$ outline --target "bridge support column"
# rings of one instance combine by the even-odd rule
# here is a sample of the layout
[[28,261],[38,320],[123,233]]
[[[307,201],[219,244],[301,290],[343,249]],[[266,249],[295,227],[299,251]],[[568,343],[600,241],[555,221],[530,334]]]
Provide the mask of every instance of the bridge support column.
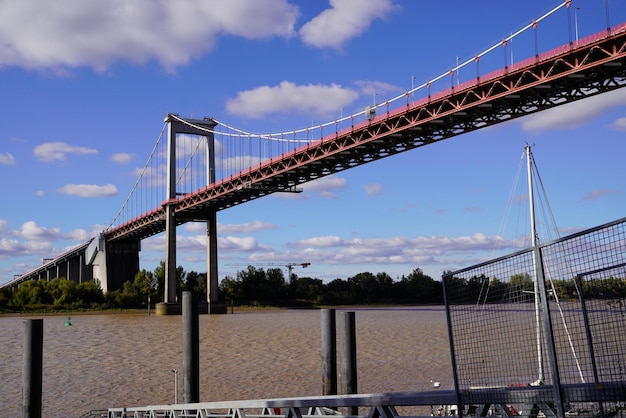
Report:
[[175,210],[173,203],[177,197],[176,190],[176,136],[180,123],[169,114],[165,120],[168,124],[168,130],[167,185],[166,196],[168,200],[165,207],[166,215],[166,248],[165,267],[164,302],[156,305],[156,311],[157,315],[181,314],[181,306],[176,300],[176,227]]
[[[176,134],[183,134],[207,136],[207,185],[215,182],[214,136],[210,130],[217,124],[211,119],[206,117],[202,120],[182,119],[173,114],[168,114],[165,120],[168,125],[167,187],[166,196],[168,200],[166,204],[166,250],[164,302],[157,304],[156,309],[157,315],[181,314],[181,304],[176,299],[176,227],[177,223],[175,210],[176,200],[178,196],[176,188],[177,177],[176,158]],[[207,293],[209,305],[209,312],[216,313],[217,305],[210,302],[217,301],[217,250],[216,227],[216,218],[214,210],[209,216],[207,231],[209,236],[209,241],[214,240],[213,245],[208,241],[207,245],[209,254],[214,249],[214,256],[209,257],[210,262],[207,274]],[[207,129],[200,129],[192,125],[199,125]],[[227,308],[224,306],[224,314]]]
[[210,314],[223,314],[227,313],[227,305],[219,302],[218,271],[218,251],[217,247],[216,212],[213,211],[210,215],[207,221],[207,290],[208,312]]
[[166,210],[166,248],[165,269],[164,292],[164,302],[156,304],[156,315],[177,315],[181,314],[181,305],[176,299],[176,278],[177,274],[176,257],[176,223],[174,209],[171,205],[167,205]]
[[[219,296],[218,257],[217,230],[216,211],[212,209],[207,218],[207,292],[208,314],[223,314],[227,313],[227,306],[223,303],[219,303]],[[215,171],[215,143],[213,131],[206,133],[207,143],[206,153],[207,169],[207,184],[214,184],[216,180]]]

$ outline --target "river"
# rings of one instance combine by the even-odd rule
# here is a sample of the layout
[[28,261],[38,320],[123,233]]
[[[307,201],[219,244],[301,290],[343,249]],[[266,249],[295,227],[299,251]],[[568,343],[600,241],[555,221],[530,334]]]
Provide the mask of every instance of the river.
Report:
[[[42,417],[77,417],[91,410],[115,407],[175,403],[175,381],[178,381],[178,400],[182,402],[182,317],[117,313],[113,314],[77,314],[71,316],[71,326],[66,326],[68,315],[16,317],[0,317],[0,377],[0,418],[21,417],[21,391],[24,319],[44,318]],[[310,396],[322,395],[321,350],[321,315],[319,310],[291,310],[269,309],[250,311],[243,310],[225,315],[201,315],[199,320],[200,342],[200,401],[205,402],[226,400]],[[441,387],[451,389],[453,382],[444,307],[406,307],[402,308],[366,308],[346,309],[356,314],[358,393],[431,390],[433,381],[441,381]]]

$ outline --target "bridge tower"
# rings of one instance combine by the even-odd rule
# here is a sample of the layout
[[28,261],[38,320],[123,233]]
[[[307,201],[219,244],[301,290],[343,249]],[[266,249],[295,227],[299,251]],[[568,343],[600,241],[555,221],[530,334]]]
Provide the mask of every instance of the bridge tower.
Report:
[[168,114],[164,121],[168,124],[168,144],[166,198],[165,205],[166,243],[164,301],[156,306],[157,315],[181,314],[181,304],[176,299],[176,271],[177,267],[176,254],[176,228],[178,224],[189,221],[207,221],[207,289],[208,313],[226,313],[226,305],[218,303],[217,235],[216,228],[216,209],[210,207],[199,214],[195,212],[193,219],[185,218],[183,213],[176,213],[176,201],[179,194],[176,189],[177,174],[176,159],[176,134],[185,134],[203,136],[207,138],[207,147],[206,151],[207,159],[207,185],[215,183],[215,149],[213,129],[217,124],[212,118],[194,119],[184,119],[172,114]]

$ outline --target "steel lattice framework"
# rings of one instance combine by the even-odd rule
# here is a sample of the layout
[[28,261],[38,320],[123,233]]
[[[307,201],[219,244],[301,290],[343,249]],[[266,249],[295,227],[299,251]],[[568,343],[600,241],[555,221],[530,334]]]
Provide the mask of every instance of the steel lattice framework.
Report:
[[[507,67],[499,71],[414,102],[410,102],[408,93],[406,106],[390,110],[367,121],[333,133],[316,142],[269,160],[256,167],[245,170],[234,176],[165,204],[173,205],[176,213],[176,222],[180,224],[194,220],[206,220],[209,213],[229,208],[278,191],[294,191],[300,184],[354,167],[479,129],[623,87],[626,83],[626,22],[593,36],[583,45],[568,44]],[[127,239],[138,240],[165,231],[165,205],[106,232],[106,240]]]

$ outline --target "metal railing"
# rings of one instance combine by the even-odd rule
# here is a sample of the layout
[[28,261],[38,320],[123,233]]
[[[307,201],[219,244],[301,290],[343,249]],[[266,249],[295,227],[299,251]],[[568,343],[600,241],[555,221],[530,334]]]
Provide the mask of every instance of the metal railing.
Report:
[[599,416],[622,413],[626,399],[626,258],[626,217],[573,235],[445,275],[443,279],[456,390],[468,395],[460,399],[462,405],[473,403],[498,403],[497,387],[509,393],[514,388],[524,388],[516,402],[510,397],[504,400],[510,404],[521,402],[523,408],[532,408],[562,416],[570,409],[593,411]]
[[81,418],[107,418],[108,416],[108,410],[91,410],[78,417]]
[[456,404],[456,392],[449,390],[444,391],[414,392],[399,392],[395,393],[340,395],[273,399],[213,402],[172,405],[158,405],[139,407],[109,409],[109,418],[199,417],[224,418],[320,418],[331,416],[341,417],[350,416],[362,416],[376,418],[388,418],[406,416],[429,416],[434,408],[438,409],[443,405]]
[[[554,387],[550,385],[537,386],[486,388],[467,390],[458,394],[453,390],[345,395],[256,400],[213,402],[171,405],[160,405],[126,408],[113,408],[108,410],[108,418],[154,418],[158,417],[215,418],[326,418],[330,416],[338,418],[346,417],[373,418],[414,418],[430,416],[496,416],[508,418],[515,417],[557,417],[554,399]],[[612,403],[615,407],[611,412],[612,416],[626,417],[624,401],[626,397],[626,386],[622,383],[605,384],[602,388],[592,384],[564,385],[562,389],[563,398],[570,404],[586,405],[600,401]],[[574,407],[566,411],[565,416],[582,415],[582,410]],[[587,409],[592,416],[602,416],[597,409]],[[459,412],[458,405],[465,405]]]

